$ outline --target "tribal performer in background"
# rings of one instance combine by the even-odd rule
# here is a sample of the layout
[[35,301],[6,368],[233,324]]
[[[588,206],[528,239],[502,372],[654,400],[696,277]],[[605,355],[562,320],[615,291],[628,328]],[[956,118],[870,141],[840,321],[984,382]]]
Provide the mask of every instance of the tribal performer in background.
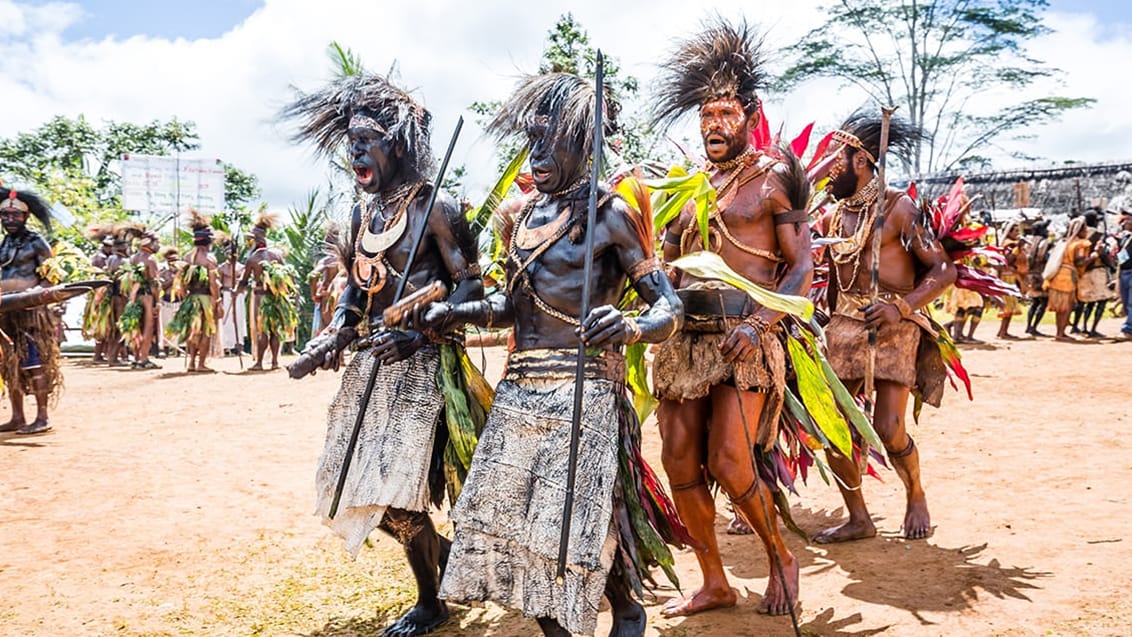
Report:
[[[0,432],[15,432],[19,434],[40,434],[52,429],[48,417],[49,401],[62,386],[59,347],[57,339],[57,321],[52,311],[43,307],[0,314],[0,351],[2,355],[0,370],[12,407],[12,418],[0,426]],[[27,227],[29,216],[35,216],[45,228],[50,229],[49,209],[44,201],[32,193],[0,187],[0,214],[4,235],[0,248],[0,290],[4,293],[25,291],[45,284],[39,273],[39,267],[54,254],[43,236]],[[24,410],[24,396],[31,393],[36,399],[37,410],[36,419],[28,424]]]
[[109,290],[111,307],[110,326],[106,338],[107,346],[105,352],[108,365],[112,367],[125,366],[128,359],[128,350],[123,352],[122,334],[119,328],[119,322],[126,307],[129,288],[123,281],[130,258],[130,244],[133,237],[140,235],[141,229],[133,223],[118,223],[113,228],[113,250],[106,260],[105,270],[107,275],[113,282]]
[[[640,423],[626,395],[626,361],[621,351],[624,344],[660,342],[679,328],[682,308],[654,253],[649,211],[637,212],[604,187],[600,187],[596,228],[585,228],[595,118],[593,85],[572,74],[554,73],[524,78],[487,127],[498,138],[526,137],[536,193],[511,206],[502,236],[507,247],[507,287],[482,301],[434,304],[425,315],[426,324],[471,323],[485,327],[514,326],[514,344],[462,495],[451,515],[455,525],[452,553],[440,594],[451,601],[491,600],[535,618],[546,635],[593,634],[602,594],[609,598],[613,612],[613,635],[643,635],[646,613],[633,597],[650,578],[648,568],[653,562],[672,565],[666,544],[687,539],[662,488],[640,456]],[[579,334],[588,346],[575,499],[564,584],[555,579],[569,459]],[[576,313],[584,285],[585,232],[594,232],[593,309],[580,325]],[[629,283],[648,307],[638,316],[628,316],[616,308]],[[607,128],[614,130],[617,102],[605,99]]]
[[1048,261],[1051,245],[1048,228],[1049,221],[1041,218],[1031,226],[1028,243],[1024,256],[1026,260],[1028,273],[1026,287],[1026,293],[1030,301],[1030,305],[1027,314],[1027,326],[1026,333],[1035,337],[1048,336],[1037,329],[1047,311],[1049,296],[1044,286],[1043,271]]
[[221,302],[217,261],[211,253],[213,234],[209,218],[192,209],[187,224],[192,228],[194,248],[186,255],[185,263],[174,278],[173,295],[181,301],[179,309],[167,328],[167,333],[176,336],[180,342],[185,344],[189,359],[187,371],[210,373],[214,371],[205,364],[218,323],[225,316]]
[[312,300],[315,306],[312,329],[312,333],[316,334],[330,323],[340,295],[340,291],[337,287],[341,270],[336,249],[338,242],[338,233],[337,228],[332,226],[325,232],[324,246],[327,253],[318,261],[308,277],[308,284]]
[[[1006,283],[1019,286],[1025,294],[1025,287],[1026,262],[1021,237],[1020,225],[1016,222],[1010,222],[1005,225],[1002,235],[1001,250],[1005,263],[1000,269],[1000,278]],[[1009,326],[1013,317],[1022,313],[1020,303],[1017,297],[1009,296],[1004,299],[1004,304],[999,313],[1001,321],[997,336],[1000,340],[1017,340],[1017,338],[1009,333]]]
[[[877,328],[873,425],[885,447],[891,464],[905,485],[908,501],[902,529],[907,539],[925,539],[932,531],[926,499],[920,479],[919,454],[905,426],[908,397],[913,390],[932,406],[939,406],[947,373],[936,342],[937,334],[929,318],[920,312],[956,280],[956,269],[913,200],[902,191],[889,188],[884,194],[884,222],[879,256],[873,254],[873,232],[880,194],[876,177],[882,126],[881,117],[860,111],[851,116],[833,136],[830,152],[838,154],[831,166],[829,190],[839,203],[823,221],[827,237],[846,239],[829,247],[831,280],[827,291],[833,316],[826,330],[831,363],[837,375],[857,395],[866,375],[869,328]],[[871,537],[877,533],[863,499],[861,473],[854,460],[839,454],[829,454],[830,465],[839,477],[838,484],[850,514],[846,524],[820,532],[814,539],[821,544]],[[894,155],[906,157],[919,132],[895,117],[890,125],[889,148]],[[870,304],[871,264],[879,257],[879,302]]]
[[138,369],[161,369],[158,365],[149,360],[150,352],[154,340],[157,303],[161,293],[160,278],[155,254],[159,247],[158,236],[151,231],[142,230],[137,252],[131,256],[129,262],[121,267],[119,280],[126,296],[126,304],[118,321],[118,328],[127,345],[133,352],[135,359],[131,366]]
[[[797,599],[799,566],[780,536],[771,489],[757,473],[754,447],[765,449],[774,444],[784,397],[786,352],[780,339],[783,314],[755,304],[742,290],[680,274],[675,277],[686,314],[683,330],[661,345],[653,365],[655,392],[660,401],[657,416],[663,443],[662,457],[677,508],[693,537],[703,547],[695,551],[704,579],[703,586],[687,597],[670,601],[661,612],[670,617],[736,605],[737,595],[727,582],[714,531],[715,503],[706,478],[717,480],[736,510],[758,532],[773,568],[759,611],[785,615]],[[701,33],[680,44],[664,66],[655,119],[659,124],[671,124],[689,111],[698,111],[711,184],[718,194],[717,208],[709,220],[709,245],[704,246],[692,204],[665,229],[664,261],[705,249],[718,253],[729,266],[764,288],[805,297],[811,286],[813,270],[806,206],[810,188],[803,168],[792,155],[776,159],[755,150],[750,144],[751,133],[759,123],[759,91],[766,82],[757,36],[745,22],[732,26],[721,19],[708,24]]]
[[[105,355],[108,348],[108,338],[111,332],[113,311],[112,304],[113,295],[111,289],[104,287],[91,291],[84,309],[82,323],[82,333],[83,337],[94,341],[93,364],[106,363]],[[108,263],[113,255],[114,240],[112,227],[108,223],[90,227],[87,231],[88,238],[99,243],[99,249],[90,259],[92,266],[103,273],[108,273]]]
[[233,253],[239,250],[238,242],[222,232],[214,238],[214,243],[219,244],[228,256],[219,264],[218,271],[221,286],[222,304],[226,309],[226,320],[221,321],[219,327],[222,351],[224,355],[236,354],[244,348],[243,340],[248,334],[248,330],[246,293],[236,294],[236,289],[245,269],[243,265]]
[[237,295],[248,289],[250,279],[254,283],[251,315],[252,319],[256,362],[250,367],[248,371],[262,371],[264,355],[270,346],[272,359],[271,370],[279,369],[278,356],[282,343],[294,340],[298,319],[295,301],[297,290],[293,272],[279,251],[267,246],[267,231],[277,224],[277,216],[266,212],[259,215],[249,236],[253,244],[253,249],[246,262],[244,271],[237,289]]
[[[407,276],[407,293],[442,282],[454,304],[483,297],[472,232],[456,204],[444,190],[439,191],[430,215],[426,206],[435,185],[427,180],[433,166],[430,144],[430,113],[414,98],[382,76],[367,74],[340,79],[317,92],[303,95],[283,110],[282,117],[301,123],[295,140],[312,142],[321,154],[333,158],[345,140],[363,200],[353,208],[349,232],[342,233],[338,256],[350,278],[331,321],[288,371],[297,379],[320,367],[337,369],[344,350],[358,338],[368,347],[357,352],[344,373],[341,386],[330,407],[325,445],[316,474],[317,512],[355,556],[375,527],[402,543],[417,586],[417,604],[381,634],[396,637],[425,634],[446,621],[450,612],[437,594],[451,543],[438,534],[429,515],[430,505],[440,508],[446,492],[452,504],[459,493],[490,400],[491,388],[469,361],[458,336],[431,330],[401,330],[378,323],[393,301],[401,279]],[[375,364],[379,366],[336,515],[330,518],[331,506],[364,389]],[[405,271],[413,241],[423,225],[427,226],[410,273]]]

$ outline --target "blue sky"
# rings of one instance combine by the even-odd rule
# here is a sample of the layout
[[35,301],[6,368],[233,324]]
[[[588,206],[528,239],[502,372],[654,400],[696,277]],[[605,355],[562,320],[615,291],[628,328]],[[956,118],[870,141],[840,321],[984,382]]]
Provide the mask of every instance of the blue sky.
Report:
[[[175,39],[216,38],[239,24],[264,4],[262,0],[188,0],[182,1],[160,0],[79,0],[74,3],[81,6],[85,14],[84,19],[67,29],[67,35],[76,39],[101,39],[111,36],[122,39],[137,35]],[[1092,14],[1103,24],[1113,27],[1119,24],[1132,24],[1132,4],[1127,0],[1049,0],[1050,10]],[[30,4],[47,4],[49,0],[39,0]]]
[[[242,22],[263,4],[263,0],[185,0],[181,1],[161,0],[81,0],[73,3],[83,8],[84,19],[78,21],[64,32],[71,38],[100,40],[112,36],[119,40],[138,35],[176,39],[217,38]],[[49,2],[31,2],[42,5]]]
[[1074,13],[1085,13],[1094,15],[1100,22],[1111,25],[1118,23],[1132,23],[1132,4],[1125,0],[1050,0],[1050,10]]

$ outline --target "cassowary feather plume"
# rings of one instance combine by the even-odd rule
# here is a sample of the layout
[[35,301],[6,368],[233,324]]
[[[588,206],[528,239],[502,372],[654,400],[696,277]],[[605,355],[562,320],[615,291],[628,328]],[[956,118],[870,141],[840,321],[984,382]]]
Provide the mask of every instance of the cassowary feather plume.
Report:
[[[557,72],[524,77],[487,126],[486,132],[500,140],[525,135],[528,127],[536,117],[545,116],[557,136],[575,142],[585,156],[590,156],[593,150],[592,138],[595,96],[593,83],[573,74]],[[612,135],[618,130],[617,117],[620,107],[608,83],[603,90],[603,128],[606,135]]]
[[719,16],[706,22],[702,31],[691,38],[680,43],[670,57],[661,65],[652,117],[653,124],[663,129],[673,124],[688,111],[697,110],[704,104],[714,99],[735,98],[742,104],[748,116],[756,112],[759,104],[758,92],[766,87],[769,77],[764,70],[763,37],[743,20],[734,26]]
[[282,120],[299,123],[299,130],[292,137],[293,141],[313,144],[319,154],[332,157],[345,139],[353,115],[364,115],[377,121],[395,142],[404,148],[407,167],[417,176],[423,177],[431,174],[433,161],[430,142],[431,113],[407,92],[394,84],[388,78],[375,74],[364,73],[337,78],[316,92],[299,94],[296,99],[282,109],[279,116]]

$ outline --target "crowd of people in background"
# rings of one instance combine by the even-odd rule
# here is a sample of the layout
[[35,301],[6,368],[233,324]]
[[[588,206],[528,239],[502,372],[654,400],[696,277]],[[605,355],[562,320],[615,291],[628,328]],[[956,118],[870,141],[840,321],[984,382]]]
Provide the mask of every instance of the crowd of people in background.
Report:
[[[261,215],[245,238],[247,254],[241,262],[239,246],[232,238],[213,230],[207,217],[191,210],[186,222],[193,232],[193,247],[184,254],[174,245],[161,246],[157,235],[134,222],[91,226],[87,235],[99,248],[90,256],[91,276],[112,280],[112,284],[89,294],[82,316],[81,334],[93,343],[93,364],[140,369],[161,369],[152,359],[186,355],[186,372],[211,372],[207,358],[253,354],[252,371],[264,370],[263,361],[270,352],[269,370],[277,369],[280,350],[295,343],[299,297],[294,272],[285,265],[282,251],[268,246],[267,231],[276,223],[272,215]],[[336,255],[329,248],[308,279],[313,303],[312,334],[328,322],[342,284]]]
[[[974,334],[985,314],[996,310],[1000,320],[997,336],[1001,341],[1020,338],[1009,331],[1014,316],[1025,317],[1024,333],[1031,337],[1052,337],[1061,342],[1104,339],[1109,336],[1097,330],[1106,312],[1116,317],[1125,317],[1118,338],[1132,338],[1132,318],[1128,317],[1128,305],[1132,298],[1132,211],[1122,209],[1117,212],[1116,228],[1104,223],[1106,212],[1094,210],[1071,218],[1064,232],[1052,234],[1049,219],[1039,218],[1006,223],[998,229],[997,246],[1002,258],[1000,263],[979,263],[976,267],[995,269],[1003,281],[1017,286],[1019,294],[998,299],[982,296],[971,289],[951,288],[942,304],[944,311],[954,317],[948,325],[952,339],[957,343],[982,343]],[[1043,331],[1040,327],[1047,312],[1055,315],[1053,334]]]

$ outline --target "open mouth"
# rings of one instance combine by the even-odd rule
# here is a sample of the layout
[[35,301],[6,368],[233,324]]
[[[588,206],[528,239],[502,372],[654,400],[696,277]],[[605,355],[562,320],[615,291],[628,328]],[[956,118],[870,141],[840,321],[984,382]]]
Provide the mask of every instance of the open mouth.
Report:
[[541,183],[546,181],[550,176],[550,171],[546,169],[540,168],[532,168],[532,176],[535,181]]
[[709,150],[724,150],[727,146],[727,141],[723,136],[716,134],[709,134],[705,139],[705,147]]
[[368,167],[360,165],[354,165],[353,168],[357,182],[364,184],[369,182],[372,178],[373,174],[373,170]]

